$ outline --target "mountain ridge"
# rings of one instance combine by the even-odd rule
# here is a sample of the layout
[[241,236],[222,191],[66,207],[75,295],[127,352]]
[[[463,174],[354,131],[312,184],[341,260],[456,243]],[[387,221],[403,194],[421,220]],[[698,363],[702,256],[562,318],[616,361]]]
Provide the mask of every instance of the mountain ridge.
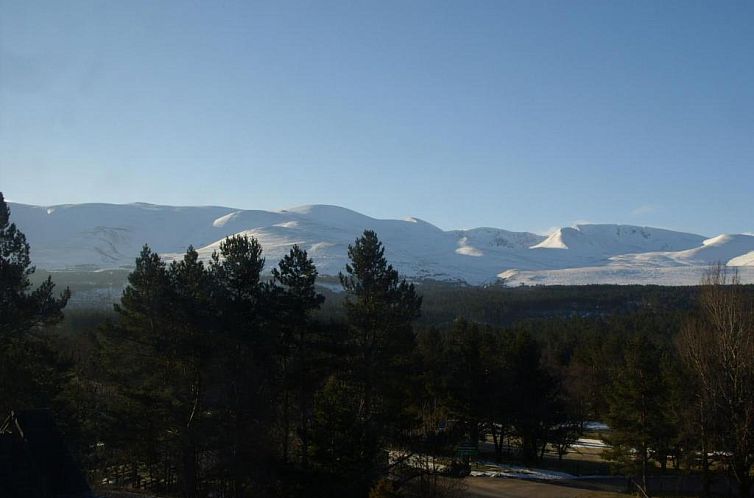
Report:
[[697,283],[705,266],[718,262],[739,268],[744,281],[754,280],[754,236],[746,234],[724,234],[713,237],[658,228],[616,224],[582,224],[558,229],[548,236],[489,227],[445,231],[427,221],[411,217],[400,220],[374,218],[344,207],[323,204],[305,205],[274,211],[237,209],[223,206],[171,206],[143,203],[120,204],[94,203],[45,206],[10,203],[11,218],[28,237],[35,265],[48,270],[129,268],[145,242],[168,260],[179,258],[189,245],[196,247],[201,257],[208,258],[226,236],[241,234],[257,237],[271,266],[296,243],[307,250],[323,275],[335,275],[345,267],[347,246],[366,229],[374,229],[385,244],[387,258],[403,274],[410,278],[462,281],[471,284],[489,284],[503,277],[512,283],[540,284],[565,283],[642,283],[687,284]]

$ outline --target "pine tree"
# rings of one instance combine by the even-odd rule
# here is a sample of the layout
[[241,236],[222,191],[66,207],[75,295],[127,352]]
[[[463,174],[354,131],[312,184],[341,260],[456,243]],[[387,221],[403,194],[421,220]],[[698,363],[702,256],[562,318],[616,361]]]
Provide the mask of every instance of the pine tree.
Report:
[[560,422],[559,387],[557,380],[541,364],[542,347],[527,333],[523,332],[514,337],[505,353],[511,390],[510,399],[512,425],[520,438],[524,459],[528,461],[536,461],[542,457],[553,426]]
[[172,348],[169,385],[173,388],[171,403],[173,407],[171,420],[172,430],[177,437],[177,444],[181,457],[179,469],[184,496],[188,498],[196,496],[198,481],[198,459],[213,426],[208,418],[213,411],[208,409],[210,362],[217,352],[214,341],[215,313],[210,297],[211,285],[210,276],[203,264],[198,258],[198,253],[190,246],[181,261],[174,261],[168,269],[172,300],[172,319],[171,336]]
[[[171,307],[170,284],[166,266],[158,254],[151,251],[146,244],[135,262],[135,269],[128,275],[128,284],[122,294],[120,302],[115,304],[114,308],[119,316],[119,325],[138,343],[150,344],[158,339],[158,333],[163,321],[167,319]],[[162,347],[156,343],[154,347]]]
[[384,396],[399,378],[416,343],[411,323],[419,316],[422,299],[416,293],[414,285],[400,279],[398,273],[387,261],[384,255],[384,249],[375,232],[368,230],[347,249],[350,263],[346,265],[346,274],[340,274],[341,283],[348,296],[345,303],[348,324],[352,332],[352,343],[356,357],[353,367],[357,378],[363,385],[368,410],[372,401],[372,396]]
[[[255,238],[244,235],[236,235],[225,239],[220,245],[219,252],[214,252],[210,264],[210,270],[216,283],[216,298],[227,305],[227,311],[254,318],[259,314],[263,303],[264,291],[264,285],[261,279],[261,273],[265,265],[265,260],[262,256],[262,247]],[[235,318],[243,318],[241,315]]]
[[279,366],[276,360],[278,349],[277,327],[273,320],[277,307],[272,299],[270,286],[262,281],[261,274],[265,264],[261,247],[256,239],[238,235],[225,239],[220,245],[219,251],[213,254],[209,269],[213,284],[213,300],[220,316],[220,323],[216,340],[221,351],[219,367],[222,377],[218,394],[222,401],[221,468],[233,483],[233,495],[243,496],[251,473],[259,471],[272,460],[275,446],[270,429],[275,413],[274,409],[278,390]]
[[[120,464],[130,465],[133,484],[138,484],[138,464],[156,465],[175,450],[173,437],[169,432],[169,402],[165,399],[169,392],[164,383],[169,377],[167,366],[170,348],[170,321],[172,297],[166,265],[146,244],[135,261],[135,267],[128,277],[128,284],[122,293],[120,302],[114,305],[118,320],[104,324],[100,332],[101,358],[103,370],[102,388],[108,393],[103,424],[105,428],[99,436],[111,453],[111,457]],[[176,464],[171,458],[170,465]]]
[[0,338],[4,342],[27,334],[36,327],[56,323],[62,319],[62,312],[71,294],[67,288],[58,298],[54,296],[54,285],[50,277],[36,289],[32,290],[29,278],[36,269],[31,265],[30,248],[25,236],[10,220],[10,210],[0,191]]
[[623,469],[639,473],[643,489],[647,492],[647,478],[650,462],[658,456],[652,453],[654,448],[667,447],[663,442],[668,439],[673,429],[668,423],[668,414],[665,408],[668,392],[661,366],[664,362],[663,352],[644,335],[639,335],[628,339],[624,349],[623,360],[613,372],[611,389],[607,394],[609,409],[607,421],[612,430],[609,442],[613,448],[604,455]]
[[119,395],[112,398],[111,413],[122,425],[114,430],[117,438],[130,433],[130,438],[113,441],[115,447],[125,447],[130,454],[135,469],[139,461],[160,469],[160,462],[168,458],[178,470],[178,479],[185,498],[192,498],[197,495],[199,478],[197,462],[207,436],[206,410],[210,360],[216,351],[212,335],[215,314],[211,304],[209,274],[193,248],[189,248],[181,261],[175,261],[168,268],[158,255],[145,246],[136,261],[136,268],[129,276],[129,284],[115,308],[119,316],[118,322],[107,329],[105,336],[107,363],[111,378]]
[[30,248],[25,236],[10,220],[10,210],[0,192],[0,413],[6,413],[10,410],[49,404],[51,398],[58,388],[57,369],[53,352],[48,348],[43,338],[34,333],[41,327],[55,324],[63,318],[62,311],[71,295],[67,288],[57,298],[54,294],[54,284],[49,276],[37,289],[32,289],[29,278],[36,269],[31,265]]
[[283,404],[282,408],[283,442],[283,461],[287,463],[289,448],[291,394],[295,396],[298,409],[298,417],[297,432],[301,442],[300,462],[306,467],[308,457],[313,398],[318,380],[313,371],[313,357],[317,349],[315,329],[310,322],[310,316],[313,311],[319,308],[324,301],[324,297],[316,291],[315,284],[317,276],[317,269],[305,251],[295,244],[288,254],[283,257],[276,268],[272,272],[275,283],[279,286],[276,297],[280,303],[281,341],[280,348],[283,382]]
[[315,285],[318,274],[314,261],[308,257],[307,251],[301,249],[298,245],[294,245],[289,252],[280,261],[277,268],[271,270],[275,281],[282,286],[285,294],[285,308],[290,318],[301,323],[305,322],[312,311],[319,308],[324,301],[324,297],[316,291]]
[[463,436],[476,446],[480,438],[480,429],[484,426],[490,426],[496,444],[499,440],[495,423],[506,417],[498,405],[499,395],[506,391],[506,385],[502,368],[503,355],[496,337],[476,324],[469,323],[462,319],[455,322],[447,337],[447,347],[444,372],[447,395],[446,403],[451,410],[453,418],[465,425],[465,432]]
[[[420,314],[421,298],[416,293],[414,285],[400,279],[396,270],[388,264],[384,254],[384,248],[374,231],[367,230],[347,249],[350,263],[346,265],[346,273],[340,275],[340,281],[347,294],[345,305],[349,331],[350,363],[346,380],[353,383],[360,394],[360,416],[367,428],[367,432],[375,435],[365,438],[371,441],[372,437],[388,439],[395,438],[398,432],[410,419],[407,409],[410,405],[408,381],[411,377],[411,360],[415,346],[415,340],[412,323]],[[374,477],[379,465],[377,461],[378,455],[367,452],[368,446],[363,454],[366,474]]]
[[332,375],[315,397],[314,424],[312,436],[312,459],[319,469],[332,476],[334,480],[339,481],[340,495],[353,496],[363,496],[369,488],[376,476],[374,475],[377,456],[381,453],[381,440],[380,435],[364,415],[362,402],[363,394],[355,384]]

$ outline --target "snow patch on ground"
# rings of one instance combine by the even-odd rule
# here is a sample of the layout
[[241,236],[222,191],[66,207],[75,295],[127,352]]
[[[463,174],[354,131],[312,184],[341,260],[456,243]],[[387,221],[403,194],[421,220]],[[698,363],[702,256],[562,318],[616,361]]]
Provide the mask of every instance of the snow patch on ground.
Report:
[[478,462],[486,469],[482,470],[473,470],[470,476],[481,477],[507,478],[542,480],[553,480],[574,479],[576,476],[567,473],[542,469],[529,468],[521,466],[500,464],[489,462]]
[[[685,266],[679,267],[639,266],[625,266],[609,264],[605,266],[559,269],[555,270],[537,270],[527,271],[511,270],[498,274],[502,278],[506,278],[509,285],[592,285],[596,284],[629,285],[637,284],[644,285],[676,285],[689,286],[698,285],[708,267],[704,265]],[[754,267],[740,266],[738,270],[742,282],[747,284],[754,283]]]
[[579,438],[575,443],[570,446],[576,448],[608,448],[611,447],[603,441],[599,439],[589,438]]
[[[479,461],[474,464],[477,469],[470,472],[471,476],[478,477],[507,478],[541,480],[552,480],[575,479],[574,475],[568,473],[542,469],[530,468],[516,465],[500,464],[489,461]],[[393,450],[389,452],[390,463],[393,464],[400,461],[411,467],[440,472],[444,470],[446,466],[440,463],[439,459],[427,455],[417,454],[406,454],[402,452]]]

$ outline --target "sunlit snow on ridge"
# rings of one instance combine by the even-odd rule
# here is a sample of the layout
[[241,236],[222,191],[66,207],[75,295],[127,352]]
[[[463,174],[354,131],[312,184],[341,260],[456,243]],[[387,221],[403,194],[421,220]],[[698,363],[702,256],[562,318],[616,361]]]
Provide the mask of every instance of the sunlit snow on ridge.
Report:
[[245,234],[257,238],[263,247],[268,267],[275,264],[295,243],[308,250],[322,275],[337,275],[347,263],[347,247],[366,229],[375,230],[385,245],[387,259],[407,277],[459,281],[475,284],[490,283],[504,277],[512,284],[627,283],[696,284],[705,266],[719,261],[738,268],[743,281],[754,281],[754,236],[746,234],[726,234],[711,238],[695,234],[627,225],[579,225],[559,229],[547,236],[488,227],[445,231],[421,219],[410,217],[400,220],[376,219],[342,207],[326,205],[307,205],[278,211],[242,210],[216,206],[196,207],[176,207],[145,204],[87,204],[42,207],[11,203],[12,219],[27,236],[32,248],[32,259],[38,268],[51,269],[131,267],[144,242],[168,259],[179,258],[190,244],[206,259],[228,235]]

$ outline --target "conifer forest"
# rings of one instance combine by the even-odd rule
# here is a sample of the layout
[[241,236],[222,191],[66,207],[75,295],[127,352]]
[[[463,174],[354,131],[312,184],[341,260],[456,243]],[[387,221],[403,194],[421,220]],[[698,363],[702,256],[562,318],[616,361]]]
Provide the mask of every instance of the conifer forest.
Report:
[[[49,409],[96,496],[115,490],[163,497],[464,497],[464,479],[497,465],[621,477],[621,489],[652,496],[664,476],[692,479],[696,486],[685,495],[751,497],[754,456],[754,290],[723,266],[711,266],[698,286],[681,288],[644,286],[528,287],[472,287],[406,280],[392,267],[377,233],[367,230],[348,247],[348,262],[336,282],[320,285],[316,265],[298,245],[279,261],[267,261],[259,241],[244,235],[228,237],[207,261],[190,246],[181,259],[168,263],[145,244],[128,276],[128,282],[113,310],[67,309],[70,292],[49,278],[32,284],[34,268],[29,245],[0,196],[0,415],[27,409]],[[587,462],[576,457],[586,440],[600,443]]]

